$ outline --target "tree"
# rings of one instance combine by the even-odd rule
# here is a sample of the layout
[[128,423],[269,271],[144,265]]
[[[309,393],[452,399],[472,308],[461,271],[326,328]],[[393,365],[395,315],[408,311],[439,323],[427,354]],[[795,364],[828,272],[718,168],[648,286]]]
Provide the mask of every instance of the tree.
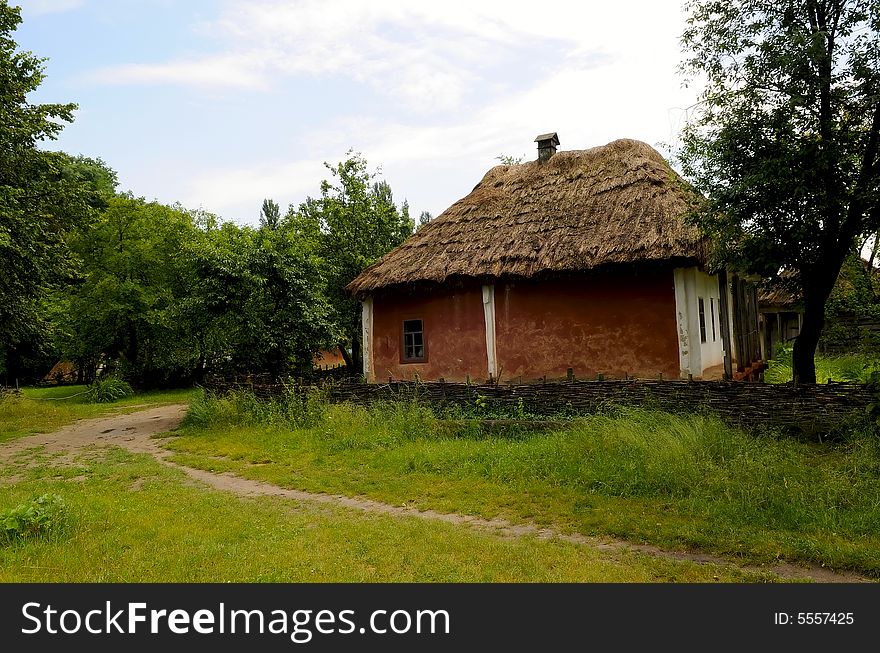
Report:
[[42,141],[54,139],[66,123],[73,120],[74,104],[31,104],[26,97],[38,88],[44,79],[44,61],[28,52],[19,52],[12,36],[21,20],[19,8],[9,6],[7,0],[0,0],[0,166],[0,273],[0,368],[17,377],[21,348],[32,349],[42,330],[40,307],[48,288],[66,273],[69,260],[66,248],[66,233],[90,217],[90,198],[87,190],[69,169],[70,159],[64,155],[40,150],[37,146]]
[[276,230],[280,223],[280,208],[278,204],[271,199],[264,199],[260,215],[260,224],[261,228],[267,228],[271,230]]
[[90,376],[103,355],[126,377],[139,386],[163,385],[190,377],[197,350],[188,326],[181,318],[180,306],[186,291],[189,272],[183,253],[196,234],[191,216],[179,207],[170,207],[127,195],[114,196],[92,226],[73,241],[73,248],[81,261],[80,278],[63,292],[57,303],[64,309],[56,318],[63,352]]
[[784,268],[795,270],[803,294],[805,311],[801,333],[795,342],[793,356],[795,379],[815,383],[815,353],[824,323],[825,306],[846,256],[856,248],[858,238],[880,228],[880,4],[875,0],[781,0],[771,3],[760,0],[691,0],[687,6],[690,19],[681,40],[689,55],[681,67],[688,76],[706,81],[696,112],[683,131],[679,160],[686,176],[709,198],[695,220],[714,240],[716,260],[772,276]]
[[332,340],[332,329],[319,266],[310,244],[297,237],[289,225],[282,221],[276,229],[240,227],[230,223],[207,228],[186,254],[192,265],[191,281],[193,285],[186,301],[187,324],[199,341],[200,361],[215,371],[228,372],[268,372],[277,378],[290,373],[304,374],[311,371],[314,354]]
[[432,220],[434,216],[428,211],[422,211],[419,216],[417,225],[416,226],[416,230],[427,224]]
[[325,164],[332,174],[333,181],[324,180],[321,185],[321,198],[309,198],[288,218],[292,228],[305,239],[311,239],[324,265],[327,293],[334,315],[334,322],[340,337],[338,345],[350,372],[360,372],[362,367],[360,346],[361,334],[361,311],[358,303],[344,289],[358,274],[412,234],[414,225],[405,202],[397,209],[390,186],[375,173],[369,171],[367,161],[359,154],[348,151],[349,158],[335,166]]

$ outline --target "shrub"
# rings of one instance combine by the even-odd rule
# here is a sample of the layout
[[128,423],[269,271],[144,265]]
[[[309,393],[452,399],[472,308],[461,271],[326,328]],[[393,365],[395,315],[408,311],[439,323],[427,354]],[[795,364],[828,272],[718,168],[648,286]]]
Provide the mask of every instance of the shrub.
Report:
[[86,396],[88,403],[111,403],[123,398],[134,395],[134,391],[128,383],[120,379],[113,377],[106,377],[97,380],[88,386]]
[[31,537],[44,536],[60,529],[66,521],[66,504],[59,495],[44,494],[26,503],[21,504],[7,511],[0,514],[0,544],[6,544],[22,539]]

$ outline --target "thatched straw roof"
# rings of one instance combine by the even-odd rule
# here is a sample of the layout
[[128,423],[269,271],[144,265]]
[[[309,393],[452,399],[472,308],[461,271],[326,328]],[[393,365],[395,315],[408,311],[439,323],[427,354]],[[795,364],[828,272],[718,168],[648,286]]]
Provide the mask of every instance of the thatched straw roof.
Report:
[[347,289],[359,298],[391,285],[425,282],[441,283],[454,278],[529,278],[540,274],[586,271],[603,265],[644,261],[677,261],[683,264],[706,263],[707,243],[682,217],[698,198],[653,147],[638,141],[624,139],[587,150],[558,152],[547,161],[493,167],[472,191],[352,281]]

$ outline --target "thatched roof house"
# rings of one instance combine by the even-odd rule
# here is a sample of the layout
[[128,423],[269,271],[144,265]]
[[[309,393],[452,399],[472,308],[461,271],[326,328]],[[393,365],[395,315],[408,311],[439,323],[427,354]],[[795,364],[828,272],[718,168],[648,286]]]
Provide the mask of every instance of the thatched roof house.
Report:
[[[708,243],[685,218],[700,198],[653,148],[642,142],[624,139],[593,149],[556,152],[557,134],[540,135],[538,161],[493,167],[471,192],[353,280],[347,289],[364,302],[364,367],[368,379],[419,377],[423,379],[535,378],[575,375],[703,376],[707,368],[718,374],[725,353],[721,343],[721,296],[717,278],[705,273]],[[704,347],[689,346],[698,335]]]
[[442,283],[457,277],[485,279],[516,278],[525,279],[549,272],[581,272],[610,264],[667,260],[683,266],[705,264],[708,243],[682,217],[699,198],[654,148],[640,141],[621,139],[604,146],[583,150],[558,152],[546,161],[492,167],[473,191],[420,229],[411,238],[362,273],[349,286],[349,290],[360,297],[392,285],[427,282]]

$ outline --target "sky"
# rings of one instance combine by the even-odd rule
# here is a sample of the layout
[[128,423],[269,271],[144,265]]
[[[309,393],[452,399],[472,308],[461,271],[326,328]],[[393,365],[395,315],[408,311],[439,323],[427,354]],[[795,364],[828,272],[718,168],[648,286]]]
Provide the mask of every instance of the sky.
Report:
[[120,188],[151,200],[200,208],[241,224],[256,224],[263,198],[272,198],[284,207],[318,195],[321,181],[331,175],[323,164],[343,161],[350,150],[361,153],[391,186],[397,202],[407,200],[414,218],[424,210],[436,215],[470,191],[501,155],[535,159],[535,135],[556,130],[563,150],[588,148],[626,137],[642,140],[668,154],[665,144],[674,144],[696,93],[677,72],[684,18],[679,0],[483,1],[313,0],[11,0],[22,7],[23,23],[14,36],[21,48],[47,58],[45,83],[29,98],[33,102],[77,102],[76,119],[49,148],[103,159],[119,174]]

